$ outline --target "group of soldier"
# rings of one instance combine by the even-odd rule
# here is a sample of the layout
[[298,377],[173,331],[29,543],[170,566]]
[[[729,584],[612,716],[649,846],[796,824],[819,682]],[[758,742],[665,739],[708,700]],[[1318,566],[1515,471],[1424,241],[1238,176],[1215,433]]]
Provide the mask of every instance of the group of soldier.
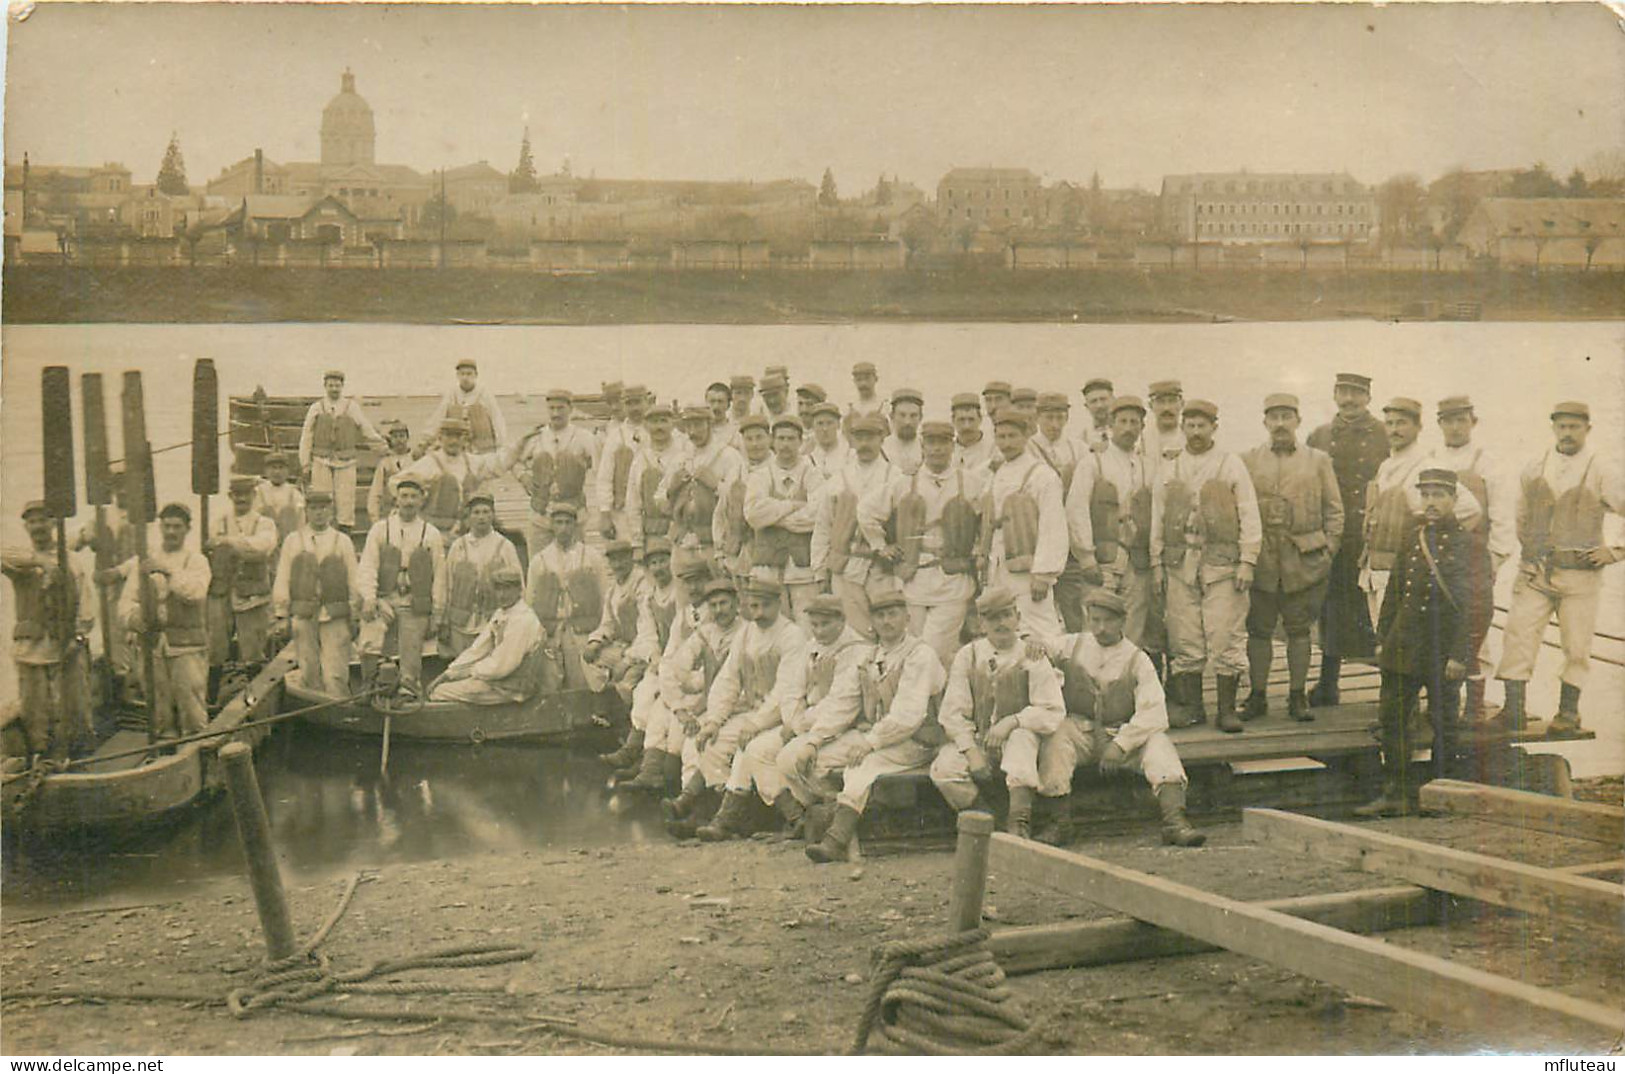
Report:
[[[1422,448],[1423,404],[1397,396],[1373,416],[1369,378],[1342,373],[1332,388],[1338,414],[1300,442],[1300,400],[1280,392],[1261,401],[1265,442],[1240,456],[1214,447],[1219,409],[1168,379],[1150,383],[1145,401],[1094,377],[1081,390],[1087,417],[1074,425],[1069,396],[995,382],[948,399],[947,420],[925,420],[926,395],[908,387],[881,396],[871,362],[852,368],[856,399],[842,410],[817,383],[793,388],[784,366],[707,385],[703,403],[674,409],[639,385],[604,384],[599,428],[577,421],[571,391],[548,391],[549,421],[517,439],[467,358],[419,442],[398,422],[379,435],[334,369],[303,423],[297,463],[273,450],[262,477],[233,477],[230,510],[194,552],[186,548],[191,512],[178,503],[159,511],[161,549],[94,578],[115,590],[119,632],[149,633],[157,659],[146,692],[163,735],[201,730],[220,666],[264,661],[272,638],[289,633],[306,689],[346,697],[356,648],[365,685],[391,660],[407,698],[498,705],[565,688],[618,697],[631,716],[627,741],[606,758],[630,789],[660,793],[670,828],[714,840],[746,834],[769,806],[820,861],[842,855],[880,775],[926,771],[951,806],[968,810],[996,783],[1007,788],[1009,830],[1066,838],[1066,799],[1077,767],[1139,770],[1155,790],[1167,842],[1200,845],[1184,814],[1185,773],[1167,729],[1207,722],[1205,681],[1212,677],[1215,727],[1232,734],[1266,713],[1276,631],[1284,632],[1291,720],[1337,702],[1342,661],[1377,658],[1385,786],[1367,813],[1401,813],[1413,807],[1405,767],[1425,690],[1437,758],[1449,763],[1467,726],[1485,719],[1484,677],[1504,679],[1507,700],[1492,721],[1505,733],[1524,730],[1526,688],[1547,622],[1557,616],[1564,655],[1561,701],[1548,737],[1576,735],[1603,570],[1625,552],[1603,538],[1605,516],[1625,505],[1618,472],[1588,446],[1589,406],[1567,401],[1551,409],[1554,444],[1516,476],[1473,438],[1477,419],[1465,395],[1437,402],[1442,449]],[[42,506],[25,509],[34,548],[4,556],[19,606],[16,657],[26,700],[68,690],[51,677],[71,644],[48,611],[54,550]],[[512,474],[529,495],[528,564],[496,524],[492,485]],[[1489,631],[1494,577],[1516,555],[1518,571],[1497,666]],[[367,446],[382,452],[367,499],[371,527],[356,554],[357,461]],[[432,684],[421,681],[429,641],[452,661]],[[1320,680],[1309,690],[1311,625],[1320,622]]]

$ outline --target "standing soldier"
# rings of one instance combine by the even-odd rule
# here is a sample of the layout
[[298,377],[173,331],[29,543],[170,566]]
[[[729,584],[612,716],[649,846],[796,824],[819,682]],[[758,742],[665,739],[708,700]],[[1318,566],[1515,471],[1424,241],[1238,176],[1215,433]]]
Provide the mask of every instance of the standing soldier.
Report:
[[845,432],[850,436],[852,419],[863,416],[872,416],[880,418],[890,432],[885,401],[877,394],[878,372],[873,362],[861,361],[854,364],[851,375],[858,396],[849,407],[844,420]]
[[1013,389],[1009,382],[1000,380],[986,382],[981,393],[981,406],[987,417],[987,429],[990,439],[993,431],[993,422],[999,412],[1010,406]]
[[991,477],[986,470],[966,470],[952,466],[954,435],[951,423],[936,420],[922,425],[923,465],[912,475],[895,475],[888,485],[860,504],[860,523],[872,546],[882,549],[878,556],[901,583],[908,607],[911,631],[929,645],[945,668],[960,648],[959,640],[975,588],[976,543],[981,529],[980,512]]
[[[207,558],[184,547],[191,522],[190,510],[178,503],[170,503],[159,512],[160,548],[144,560],[130,560],[126,567],[136,574],[124,588],[120,617],[133,633],[153,635],[153,682],[144,685],[157,738],[177,737],[203,731],[207,723],[207,644],[206,605],[211,574]],[[150,584],[154,621],[143,620],[141,586]],[[339,539],[354,552],[349,540],[340,534]]]
[[645,389],[640,385],[628,385],[624,392],[625,418],[607,426],[595,476],[596,498],[600,512],[599,529],[605,540],[620,539],[633,540],[628,506],[635,493],[630,483],[631,467],[646,436],[643,426],[648,403]]
[[1153,482],[1163,462],[1170,462],[1182,452],[1184,444],[1180,423],[1184,400],[1181,381],[1173,379],[1151,382],[1147,397],[1153,421],[1144,429],[1139,451],[1146,459],[1148,472]]
[[323,379],[325,396],[313,403],[307,411],[300,437],[299,454],[306,489],[311,492],[328,492],[334,497],[337,525],[347,532],[354,525],[357,478],[357,453],[363,445],[382,448],[385,444],[365,415],[356,399],[343,395],[345,375],[340,369],[326,371]]
[[254,509],[257,480],[246,475],[231,478],[229,489],[232,511],[220,518],[205,548],[212,568],[207,606],[209,683],[208,696],[216,696],[221,667],[230,659],[232,644],[235,639],[238,661],[255,667],[266,660],[269,631],[272,557],[276,554],[278,541],[275,523]]
[[741,420],[738,429],[738,436],[744,456],[742,464],[732,477],[725,479],[717,488],[718,508],[713,517],[713,544],[718,553],[717,568],[721,575],[739,580],[748,575],[752,568],[752,531],[745,514],[747,482],[750,475],[765,465],[772,456],[772,442],[767,418],[752,414]]
[[708,567],[716,556],[715,525],[721,506],[720,493],[723,487],[737,478],[744,466],[742,457],[725,439],[717,436],[713,411],[706,407],[694,406],[685,409],[683,417],[684,431],[693,449],[666,478],[663,489],[657,491],[670,505],[673,522],[671,537],[674,547],[683,559],[682,567],[697,559]]
[[1289,716],[1298,721],[1312,720],[1306,689],[1310,661],[1311,627],[1324,600],[1331,565],[1343,536],[1343,510],[1331,458],[1320,450],[1298,444],[1296,435],[1301,420],[1297,396],[1281,393],[1268,395],[1264,402],[1264,424],[1270,439],[1243,456],[1259,504],[1262,538],[1246,621],[1250,689],[1241,718],[1247,721],[1268,715],[1267,688],[1273,657],[1273,637],[1278,621],[1284,627],[1289,678]]
[[769,373],[764,376],[760,386],[760,406],[759,413],[768,418],[771,423],[783,417],[790,416],[788,405],[789,386],[787,377],[780,373]]
[[1175,727],[1206,722],[1202,685],[1208,669],[1216,676],[1218,728],[1227,732],[1242,730],[1234,709],[1240,676],[1245,667],[1245,617],[1261,541],[1261,525],[1256,497],[1246,467],[1238,457],[1212,447],[1218,414],[1215,403],[1191,399],[1182,412],[1187,448],[1162,471],[1154,491],[1151,546],[1154,586],[1166,592],[1167,622],[1171,652],[1170,699],[1181,708]]
[[589,685],[582,663],[590,634],[602,622],[604,581],[608,573],[602,556],[578,539],[579,508],[561,499],[550,506],[550,518],[554,539],[533,556],[528,568],[526,600],[537,616],[546,635],[549,661],[542,669],[544,693],[560,688],[583,689]]
[[834,478],[850,458],[851,451],[846,441],[841,440],[841,417],[839,408],[833,403],[817,402],[809,410],[808,426],[812,435],[810,446],[804,449],[810,461],[816,466],[826,482]]
[[[1518,484],[1514,476],[1496,455],[1471,441],[1478,421],[1470,397],[1463,395],[1441,399],[1437,406],[1437,419],[1444,445],[1432,453],[1437,465],[1456,471],[1459,486],[1471,492],[1484,508],[1486,516],[1469,529],[1482,544],[1489,561],[1488,585],[1493,590],[1502,567],[1516,549]],[[1502,648],[1500,635],[1488,630],[1477,646],[1466,684],[1461,718],[1469,723],[1483,719],[1486,680],[1498,662]]]
[[1460,685],[1472,660],[1475,630],[1490,613],[1490,595],[1482,583],[1481,548],[1455,517],[1456,476],[1450,469],[1425,468],[1415,480],[1423,505],[1422,523],[1406,530],[1405,544],[1387,579],[1378,625],[1381,684],[1379,701],[1384,783],[1381,797],[1355,810],[1359,816],[1403,815],[1415,809],[1407,770],[1412,749],[1411,726],[1420,692],[1426,688],[1435,728],[1433,747],[1435,775],[1450,776],[1455,758],[1456,716]]
[[812,409],[819,404],[827,401],[827,393],[821,386],[814,383],[806,383],[797,388],[795,394],[796,399],[797,415],[810,430],[812,426]]
[[951,397],[951,418],[955,433],[953,464],[956,468],[972,471],[991,471],[997,453],[994,448],[994,437],[984,430],[981,405],[975,393],[959,393]]
[[624,397],[624,387],[621,382],[601,382],[600,398],[605,412],[605,422],[594,433],[596,448],[595,454],[601,456],[604,445],[610,433],[624,423],[626,415]]
[[1136,447],[1145,421],[1145,408],[1135,396],[1123,396],[1111,401],[1112,439],[1104,449],[1084,455],[1076,469],[1066,504],[1073,558],[1080,567],[1084,583],[1091,588],[1104,588],[1123,597],[1125,605],[1125,632],[1131,643],[1142,649],[1146,641],[1153,594],[1150,545],[1155,468]]
[[306,525],[283,541],[273,587],[272,608],[277,633],[290,622],[302,687],[338,698],[350,695],[349,667],[352,654],[352,623],[361,617],[357,558],[353,541],[332,526],[333,494],[315,490],[307,497]]
[[291,460],[279,450],[274,450],[265,461],[265,478],[258,483],[256,491],[255,511],[263,516],[271,518],[277,529],[278,545],[303,525],[306,505],[304,496],[298,486],[289,482]]
[[749,416],[756,412],[753,403],[756,386],[754,377],[749,374],[735,374],[730,379],[729,385],[731,394],[730,411],[730,419],[736,428]]
[[[117,693],[110,701],[116,703],[135,696],[138,686],[128,632],[123,627],[117,613],[128,573],[123,566],[136,554],[135,529],[128,521],[124,474],[116,471],[111,476],[110,487],[114,500],[106,512],[105,527],[99,534],[95,525],[82,528],[75,539],[73,551],[89,548],[95,550],[95,563],[109,565],[94,571],[92,578],[96,587],[107,591],[107,608],[111,621],[99,623]],[[287,473],[284,456],[283,476]]]
[[414,462],[410,447],[410,431],[405,422],[395,420],[384,423],[384,429],[387,439],[387,453],[381,457],[374,471],[367,502],[369,520],[374,523],[388,516],[394,509],[393,492],[391,486],[392,479]]
[[1021,627],[1030,635],[1049,638],[1063,631],[1052,590],[1065,564],[1069,543],[1060,479],[1054,470],[1026,450],[1031,430],[1025,417],[1009,407],[995,415],[995,442],[1004,462],[992,476],[983,513],[983,552],[987,557],[986,576],[988,588],[1009,588],[1021,613]]
[[549,410],[548,424],[529,433],[515,445],[506,468],[520,467],[519,481],[529,494],[531,509],[528,547],[539,550],[551,539],[549,507],[554,498],[566,501],[584,511],[586,504],[585,488],[589,471],[597,464],[598,446],[590,433],[572,423],[573,395],[568,390],[556,388],[548,391],[546,398]]
[[454,659],[471,645],[497,608],[493,576],[498,569],[508,568],[523,577],[517,549],[507,537],[494,529],[494,500],[488,492],[478,492],[467,498],[467,531],[453,540],[445,556],[444,569],[436,573],[437,593],[434,604],[442,609],[438,642],[440,655]]
[[441,532],[419,515],[424,490],[418,480],[408,477],[396,482],[395,511],[371,526],[358,567],[357,584],[362,603],[359,633],[363,685],[372,687],[381,656],[399,655],[401,693],[408,698],[419,697],[422,684],[422,657],[426,641],[439,633],[438,626],[444,611],[445,544]]
[[456,365],[457,386],[443,396],[429,422],[429,428],[436,429],[448,418],[462,419],[469,427],[470,449],[477,454],[489,454],[497,451],[508,442],[507,428],[496,398],[489,389],[478,384],[479,376],[476,362],[471,358],[462,358]]
[[462,418],[447,418],[440,425],[440,446],[429,451],[396,477],[396,484],[408,477],[417,479],[425,495],[422,512],[425,518],[445,536],[459,532],[466,499],[479,490],[483,481],[500,477],[508,470],[500,454],[475,454],[467,451],[468,425]]
[[730,408],[732,392],[728,384],[721,381],[716,381],[707,386],[705,393],[705,404],[710,413],[713,438],[738,450],[736,426],[730,418]]
[[922,461],[922,445],[919,438],[919,430],[923,416],[923,395],[917,389],[902,387],[894,391],[891,398],[891,432],[883,442],[882,450],[886,458],[904,474],[911,475],[919,469]]
[[995,762],[1003,772],[1010,797],[1006,831],[1025,838],[1029,835],[1034,800],[1040,784],[1038,762],[1041,741],[1061,728],[1066,716],[1060,676],[1047,660],[1033,658],[1017,633],[1020,617],[1017,594],[1007,589],[993,587],[979,598],[976,606],[987,635],[964,646],[954,658],[938,714],[946,740],[931,765],[930,778],[949,805],[960,812],[977,808],[982,800],[977,786],[993,782]]
[[1563,655],[1559,710],[1547,729],[1548,739],[1574,738],[1580,731],[1579,697],[1588,677],[1590,651],[1605,566],[1625,558],[1625,548],[1604,539],[1605,516],[1625,514],[1625,487],[1616,468],[1586,445],[1591,428],[1589,404],[1579,401],[1560,402],[1550,414],[1556,445],[1522,471],[1517,516],[1521,560],[1504,629],[1504,654],[1497,674],[1506,687],[1506,703],[1497,721],[1506,731],[1522,730],[1526,720],[1526,690],[1547,625],[1555,612]]
[[[1081,456],[1088,453],[1080,449],[1078,442],[1064,434],[1069,420],[1070,405],[1064,393],[1034,394],[1034,420],[1039,432],[1029,440],[1030,449],[1055,470],[1061,481],[1063,504],[1067,503]],[[1081,564],[1070,548],[1066,563],[1055,585],[1056,602],[1065,628],[1070,632],[1081,631],[1083,624],[1083,599],[1086,583]]]
[[772,422],[774,453],[770,461],[747,475],[744,512],[752,531],[752,572],[782,585],[788,613],[793,618],[818,592],[818,583],[812,569],[811,542],[816,515],[816,496],[825,479],[812,462],[801,454],[803,432],[800,420],[789,414]]
[[1335,377],[1333,397],[1338,413],[1308,436],[1307,445],[1330,455],[1344,511],[1344,533],[1332,565],[1320,620],[1321,665],[1317,684],[1309,696],[1312,705],[1322,707],[1338,704],[1341,661],[1371,656],[1374,638],[1369,607],[1358,583],[1363,556],[1367,490],[1389,450],[1384,425],[1369,412],[1371,377],[1345,372]]
[[[63,761],[76,744],[71,740],[87,733],[90,704],[83,637],[92,628],[97,601],[89,576],[70,560],[68,577],[61,575],[54,523],[43,501],[29,501],[22,512],[30,543],[27,549],[0,549],[0,566],[13,588],[14,628],[12,654],[19,688],[21,724],[31,753]],[[120,622],[130,618],[121,609]],[[124,588],[132,593],[137,587],[127,584]]]
[[852,456],[834,475],[827,478],[818,495],[811,547],[812,571],[840,601],[848,629],[865,639],[874,637],[869,615],[869,589],[874,558],[873,549],[859,527],[859,504],[887,487],[897,472],[881,455],[880,447],[886,428],[884,420],[872,414],[862,414],[851,422]]
[[1086,382],[1082,390],[1085,406],[1089,412],[1091,421],[1090,427],[1080,431],[1079,439],[1090,451],[1102,452],[1111,441],[1111,425],[1110,414],[1111,402],[1115,394],[1112,382],[1104,378],[1092,378]]
[[650,540],[657,538],[670,539],[672,524],[672,504],[665,491],[669,488],[668,480],[691,454],[686,442],[673,435],[673,412],[670,406],[658,403],[645,414],[647,440],[640,444],[629,473],[628,518],[629,531],[626,536],[641,555]]

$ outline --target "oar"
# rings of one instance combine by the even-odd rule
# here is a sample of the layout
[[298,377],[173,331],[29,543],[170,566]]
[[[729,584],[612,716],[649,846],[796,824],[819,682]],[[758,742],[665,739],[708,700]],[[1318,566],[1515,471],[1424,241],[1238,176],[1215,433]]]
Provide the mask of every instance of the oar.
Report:
[[[107,528],[106,507],[112,498],[102,379],[101,374],[87,373],[80,377],[84,425],[85,484],[87,501],[95,508],[95,565],[98,577],[115,565],[115,551]],[[98,580],[97,587],[103,638],[103,673],[104,695],[110,706],[116,703],[112,639],[115,628],[108,588]]]
[[148,552],[147,525],[156,513],[156,494],[150,445],[146,436],[142,382],[140,371],[126,371],[123,376],[122,412],[128,519],[134,534],[138,564],[136,580],[141,611],[140,641],[148,717],[148,741],[151,746],[157,739],[157,708],[154,686],[153,637],[149,627],[157,620],[151,583],[145,569]]
[[[42,404],[44,468],[43,478],[46,513],[55,520],[58,577],[55,586],[61,597],[56,610],[60,616],[58,628],[63,644],[64,673],[66,673],[77,628],[76,588],[70,575],[66,537],[66,520],[77,512],[72,424],[71,383],[69,369],[64,366],[48,366],[42,370]],[[64,710],[51,714],[52,736],[66,736],[70,714]]]
[[219,392],[217,374],[212,359],[202,358],[195,362],[193,383],[192,460],[192,491],[199,496],[200,518],[200,543],[207,543],[211,535],[209,524],[209,497],[219,492]]

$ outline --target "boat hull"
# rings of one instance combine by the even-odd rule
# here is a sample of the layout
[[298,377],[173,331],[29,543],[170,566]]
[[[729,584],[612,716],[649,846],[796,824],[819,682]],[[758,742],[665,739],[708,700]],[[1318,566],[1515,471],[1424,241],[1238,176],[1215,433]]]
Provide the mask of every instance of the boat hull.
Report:
[[[421,709],[389,715],[364,702],[334,705],[299,717],[302,723],[328,731],[370,737],[382,737],[387,717],[392,739],[472,744],[515,742],[554,745],[583,745],[613,737],[609,724],[598,715],[599,700],[587,691],[566,691],[520,703],[492,705],[428,702]],[[330,701],[326,695],[309,691],[291,682],[286,685],[283,701],[285,711]]]

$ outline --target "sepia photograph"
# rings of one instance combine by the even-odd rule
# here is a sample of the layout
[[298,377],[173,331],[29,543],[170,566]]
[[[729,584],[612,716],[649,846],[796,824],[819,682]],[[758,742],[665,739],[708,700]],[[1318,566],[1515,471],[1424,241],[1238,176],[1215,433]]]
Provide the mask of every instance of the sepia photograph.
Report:
[[1085,1056],[1164,1065],[1185,1056],[1591,1057],[1611,1063],[1625,1045],[1625,43],[1625,14],[1605,3],[618,4],[16,0],[4,20],[4,244],[0,336],[0,1054],[24,1057],[417,1057],[465,1067],[499,1056]]

